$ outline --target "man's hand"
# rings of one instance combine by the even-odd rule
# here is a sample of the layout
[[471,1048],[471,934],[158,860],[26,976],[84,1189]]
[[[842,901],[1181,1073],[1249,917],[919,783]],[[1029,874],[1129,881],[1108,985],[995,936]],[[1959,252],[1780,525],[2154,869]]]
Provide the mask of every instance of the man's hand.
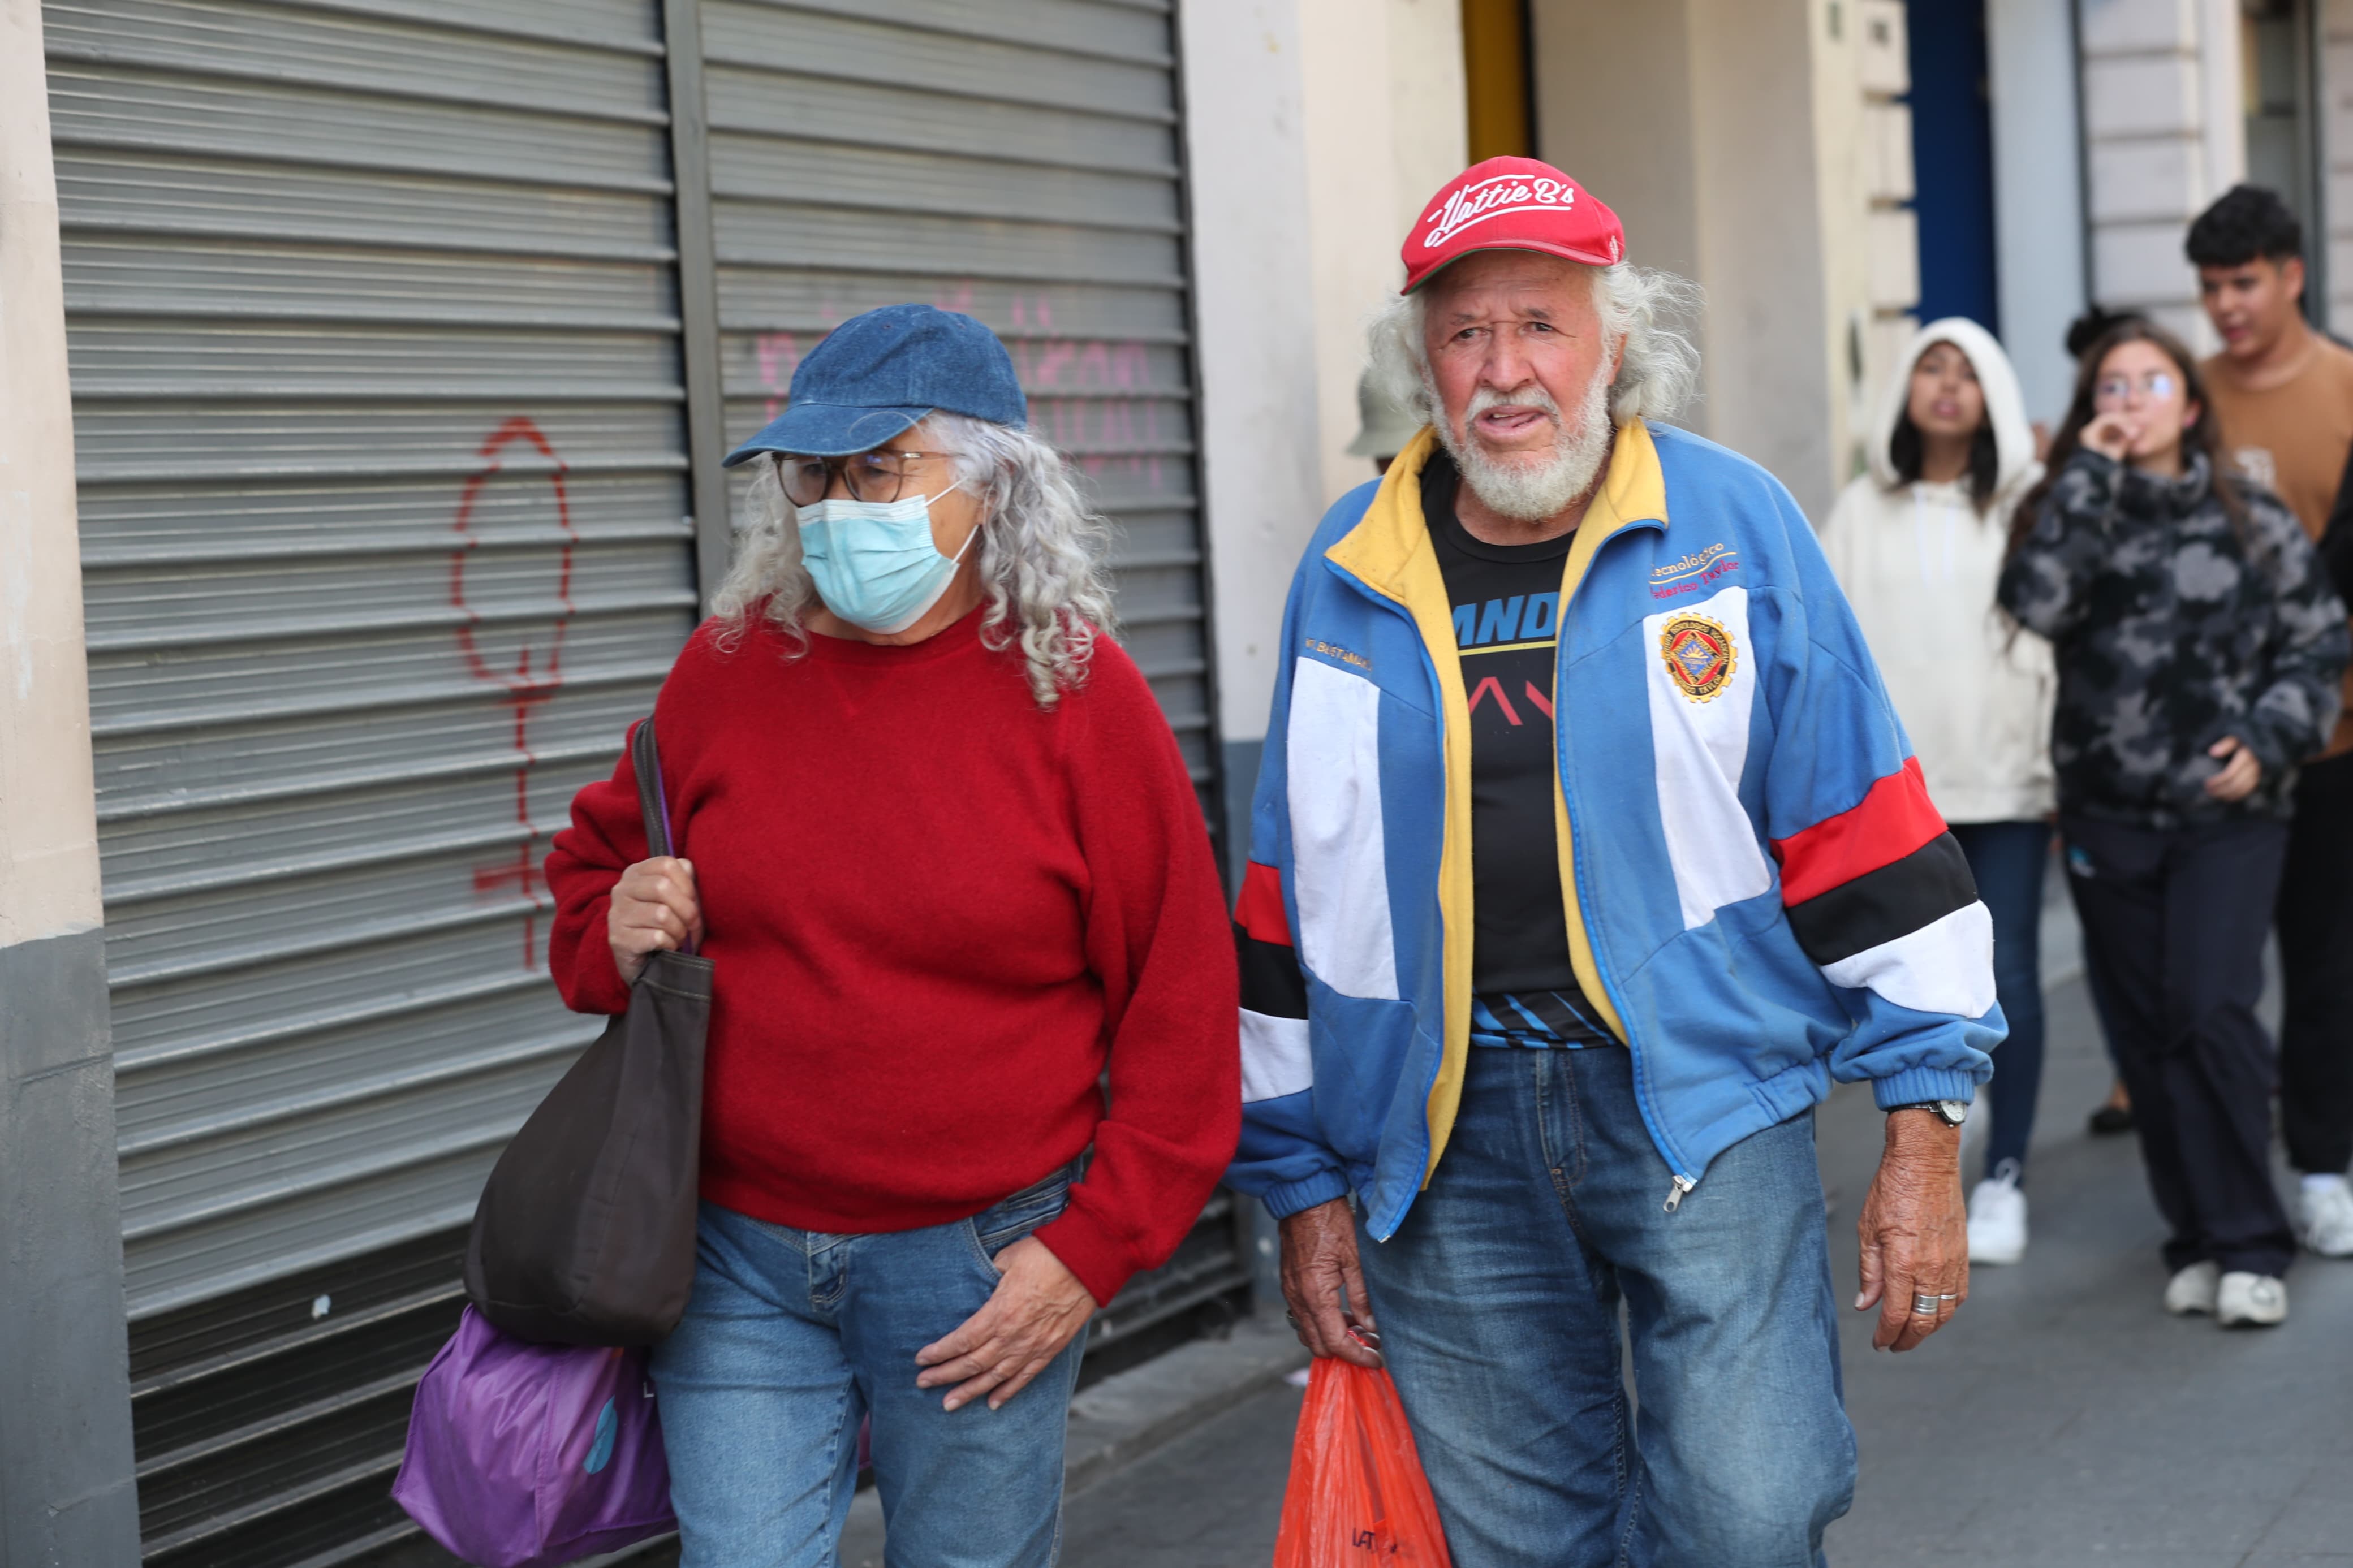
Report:
[[2219,800],[2234,803],[2243,799],[2253,791],[2261,778],[2261,765],[2253,751],[2236,737],[2226,736],[2207,749],[2210,756],[2227,760],[2223,767],[2205,781],[2204,787],[2209,795]]
[[1031,1236],[1008,1246],[994,1260],[1002,1278],[987,1301],[953,1332],[917,1352],[919,1389],[955,1384],[944,1399],[944,1407],[950,1412],[987,1393],[991,1410],[1001,1407],[1045,1369],[1089,1323],[1098,1306],[1086,1289],[1050,1248]]
[[1377,1344],[1377,1334],[1360,1269],[1354,1215],[1345,1199],[1335,1199],[1285,1217],[1280,1222],[1282,1288],[1299,1339],[1316,1357],[1335,1357],[1372,1369],[1383,1364],[1377,1349],[1349,1332],[1352,1324]]
[[[1873,1335],[1874,1349],[1910,1351],[1939,1329],[1967,1299],[1968,1275],[1966,1217],[1958,1165],[1960,1131],[1927,1110],[1905,1109],[1888,1113],[1883,1158],[1857,1221],[1861,1252],[1858,1311],[1879,1306],[1881,1318]],[[1916,1299],[1923,1296],[1937,1298],[1935,1312],[1915,1312]]]

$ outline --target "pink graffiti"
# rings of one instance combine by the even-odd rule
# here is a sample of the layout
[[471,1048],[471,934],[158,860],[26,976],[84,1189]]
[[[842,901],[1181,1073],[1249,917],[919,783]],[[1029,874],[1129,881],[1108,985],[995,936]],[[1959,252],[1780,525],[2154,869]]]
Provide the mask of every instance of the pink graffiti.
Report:
[[[1010,296],[1008,348],[1030,398],[1032,422],[1057,446],[1068,451],[1092,447],[1074,458],[1082,471],[1098,479],[1116,472],[1140,478],[1150,490],[1160,489],[1164,477],[1161,422],[1164,400],[1153,394],[1149,347],[1141,340],[1109,341],[1055,335],[1055,310],[1051,295],[1015,292]],[[804,342],[803,335],[781,330],[754,335],[752,343],[754,367],[764,398],[763,420],[775,418],[786,407],[792,374],[823,332]],[[973,313],[977,294],[975,281],[962,279],[938,287],[932,301],[937,308]],[[830,324],[863,307],[828,298],[819,303],[819,319]]]

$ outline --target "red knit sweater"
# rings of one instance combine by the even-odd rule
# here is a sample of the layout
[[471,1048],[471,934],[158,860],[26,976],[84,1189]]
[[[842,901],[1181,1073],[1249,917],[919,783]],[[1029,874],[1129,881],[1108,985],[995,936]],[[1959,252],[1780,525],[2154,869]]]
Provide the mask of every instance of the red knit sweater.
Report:
[[[986,649],[976,613],[934,638],[902,648],[812,636],[806,655],[765,626],[723,652],[706,624],[678,659],[655,708],[674,835],[695,870],[715,978],[706,1080],[702,1195],[768,1222],[833,1233],[892,1231],[947,1223],[976,1214],[1093,1147],[1096,1154],[1065,1213],[1038,1235],[1103,1303],[1134,1272],[1164,1262],[1192,1225],[1236,1147],[1240,1099],[1234,953],[1207,837],[1187,769],[1144,678],[1122,649],[1099,642],[1088,680],[1050,713],[1035,704],[1018,653]],[[647,856],[628,753],[614,777],[582,790],[545,867],[558,905],[551,966],[567,1004],[583,1012],[623,1012],[628,997],[606,941],[609,892],[622,869]]]

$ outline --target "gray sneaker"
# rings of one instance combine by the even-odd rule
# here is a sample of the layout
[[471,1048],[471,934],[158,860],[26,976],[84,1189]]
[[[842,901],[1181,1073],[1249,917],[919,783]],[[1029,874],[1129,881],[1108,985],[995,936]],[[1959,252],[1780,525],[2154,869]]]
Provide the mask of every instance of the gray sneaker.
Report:
[[2165,1310],[2175,1315],[2212,1314],[2216,1310],[2221,1275],[2218,1263],[2210,1259],[2189,1266],[2173,1275],[2165,1291],[2163,1300]]
[[2221,1275],[2215,1312],[2221,1327],[2272,1326],[2284,1322],[2289,1311],[2284,1280],[2246,1271],[2233,1271]]

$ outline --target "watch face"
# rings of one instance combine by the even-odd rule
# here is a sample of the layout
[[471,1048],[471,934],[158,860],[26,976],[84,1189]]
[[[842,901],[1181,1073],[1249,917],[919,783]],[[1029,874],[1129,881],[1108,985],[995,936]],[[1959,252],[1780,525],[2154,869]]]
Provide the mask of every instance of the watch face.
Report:
[[1937,1101],[1938,1111],[1950,1125],[1959,1126],[1965,1123],[1969,1108],[1968,1102],[1957,1100]]

